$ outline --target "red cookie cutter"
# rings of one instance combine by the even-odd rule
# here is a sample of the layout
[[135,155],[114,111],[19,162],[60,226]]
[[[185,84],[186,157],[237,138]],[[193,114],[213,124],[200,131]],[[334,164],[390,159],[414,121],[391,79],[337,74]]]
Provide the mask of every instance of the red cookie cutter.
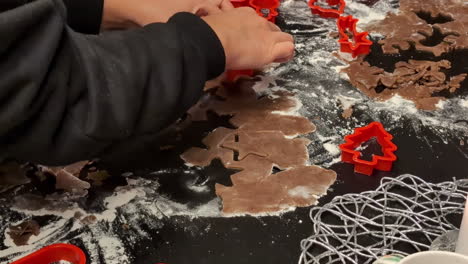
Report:
[[69,262],[73,264],[86,264],[86,257],[83,251],[79,248],[75,246],[68,244],[56,244],[49,246],[45,247],[27,256],[10,264],[49,264],[58,262],[65,261]]
[[[354,134],[345,137],[345,143],[339,146],[342,152],[342,161],[348,163],[355,164],[354,170],[355,172],[371,176],[374,170],[385,171],[391,171],[393,164],[397,159],[394,153],[398,148],[392,141],[393,136],[386,131],[381,123],[377,122],[373,122],[367,126],[359,128],[356,128]],[[362,153],[356,150],[361,144],[369,140],[374,137],[377,138],[377,142],[381,145],[383,156],[374,155],[372,161],[361,160]]]
[[251,7],[256,10],[257,14],[262,17],[264,17],[271,22],[275,23],[276,22],[276,18],[278,15],[277,9],[279,8],[280,4],[280,0],[231,0],[231,2],[236,8],[239,7]]
[[[357,32],[356,26],[359,20],[354,18],[353,16],[340,16],[337,22],[338,29],[340,36],[339,42],[341,47],[341,52],[351,53],[354,58],[359,55],[368,54],[373,43],[368,38],[368,32]],[[347,33],[348,32],[351,34],[353,39],[351,40]]]
[[242,76],[251,77],[254,75],[254,71],[252,70],[235,70],[231,71],[227,71],[226,74],[226,78],[225,78],[227,82],[234,82],[238,79],[242,77]]
[[329,18],[339,18],[344,12],[344,11],[346,4],[345,0],[327,0],[327,4],[331,7],[336,6],[338,6],[338,9],[328,8],[323,8],[317,5],[318,0],[309,0],[308,4],[311,9],[312,13],[315,14],[322,16],[320,17]]

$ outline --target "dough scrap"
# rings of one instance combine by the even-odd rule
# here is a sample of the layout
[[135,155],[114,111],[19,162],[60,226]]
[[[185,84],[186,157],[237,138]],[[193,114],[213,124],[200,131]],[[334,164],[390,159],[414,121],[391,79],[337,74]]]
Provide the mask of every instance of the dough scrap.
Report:
[[28,220],[16,225],[11,225],[9,226],[9,230],[7,232],[8,234],[11,238],[16,246],[21,246],[28,245],[28,242],[31,236],[38,236],[40,233],[40,226],[36,221],[32,220]]
[[30,179],[26,176],[26,172],[23,168],[23,166],[15,162],[7,162],[0,165],[0,193],[7,191],[14,187],[25,184],[29,183]]
[[[350,78],[351,83],[369,97],[381,100],[387,100],[397,94],[407,99],[414,101],[418,108],[426,110],[435,110],[438,102],[445,97],[432,96],[437,92],[446,91],[453,93],[461,86],[461,82],[465,79],[468,74],[461,74],[448,79],[446,75],[443,71],[451,68],[451,64],[448,60],[435,61],[424,61],[410,60],[407,62],[398,62],[393,73],[386,72],[382,69],[374,66],[370,66],[369,62],[357,61],[351,62],[349,67],[343,70]],[[386,89],[378,91],[382,86]]]
[[89,164],[89,161],[82,161],[63,167],[52,167],[38,166],[42,171],[50,174],[56,177],[56,181],[55,188],[59,190],[64,190],[71,193],[80,194],[84,195],[87,194],[87,189],[91,188],[91,184],[79,178],[81,172],[85,166]]
[[[468,6],[464,0],[431,0],[423,1],[401,0],[399,13],[389,13],[385,19],[371,25],[367,29],[372,32],[381,34],[385,37],[378,42],[382,45],[383,52],[387,54],[397,54],[412,47],[416,50],[429,53],[428,57],[433,55],[439,57],[444,54],[449,59],[455,51],[468,49]],[[450,62],[437,57],[434,61],[420,60],[412,60],[396,62],[394,72],[387,72],[381,68],[373,66],[361,59],[349,62],[350,66],[342,71],[347,72],[351,83],[368,96],[380,100],[387,100],[397,94],[407,99],[414,101],[417,107],[424,110],[435,110],[438,103],[445,99],[439,92],[453,93],[460,88],[462,82],[466,79],[467,73],[462,73],[455,76],[447,77],[445,73],[452,67]]]
[[[372,25],[368,29],[382,34],[386,37],[379,42],[382,46],[384,53],[395,54],[399,52],[399,49],[408,50],[413,44],[417,50],[430,52],[438,56],[456,49],[464,49],[468,48],[468,11],[468,5],[464,4],[462,0],[428,0],[424,1],[404,0],[400,0],[400,12],[396,14],[390,14],[383,20]],[[425,42],[432,38],[441,38],[440,41],[429,44]],[[436,37],[436,33],[441,35]]]

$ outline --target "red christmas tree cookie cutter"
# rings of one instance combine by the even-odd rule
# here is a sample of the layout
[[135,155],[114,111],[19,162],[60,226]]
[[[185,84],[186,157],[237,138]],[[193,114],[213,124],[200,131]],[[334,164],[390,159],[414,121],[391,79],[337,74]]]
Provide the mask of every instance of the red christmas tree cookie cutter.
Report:
[[[373,43],[368,38],[368,32],[357,32],[356,26],[359,20],[354,18],[353,16],[340,16],[337,22],[338,29],[340,37],[339,41],[341,50],[341,52],[351,53],[354,58],[359,55],[368,54]],[[352,40],[348,35],[349,32],[352,36]]]
[[320,17],[329,18],[339,18],[344,12],[344,11],[346,4],[345,0],[328,0],[326,1],[327,3],[330,7],[334,6],[338,6],[338,9],[328,8],[324,8],[317,5],[318,0],[309,0],[308,4],[313,14],[316,14],[322,16]]
[[[356,128],[354,134],[345,137],[345,143],[339,146],[342,152],[342,161],[348,163],[355,164],[354,170],[355,172],[371,176],[375,170],[384,171],[391,171],[393,164],[397,159],[394,153],[398,148],[392,141],[393,136],[386,131],[381,123],[377,122],[373,122],[367,126],[359,128]],[[362,153],[356,150],[359,146],[374,137],[376,138],[378,143],[380,144],[383,155],[382,156],[374,155],[372,161],[361,160]]]
[[86,256],[83,251],[79,248],[75,246],[68,244],[55,244],[43,248],[23,258],[11,263],[12,264],[45,264],[56,263],[61,261],[65,261],[69,262],[73,264],[86,264]]

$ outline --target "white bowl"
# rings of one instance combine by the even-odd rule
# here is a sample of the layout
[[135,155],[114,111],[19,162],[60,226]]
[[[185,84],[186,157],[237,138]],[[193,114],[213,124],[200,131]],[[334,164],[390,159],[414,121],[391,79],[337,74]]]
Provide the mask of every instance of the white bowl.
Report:
[[400,262],[397,264],[468,264],[468,256],[466,256],[450,252],[438,251],[427,251],[425,252],[417,253],[406,257]]

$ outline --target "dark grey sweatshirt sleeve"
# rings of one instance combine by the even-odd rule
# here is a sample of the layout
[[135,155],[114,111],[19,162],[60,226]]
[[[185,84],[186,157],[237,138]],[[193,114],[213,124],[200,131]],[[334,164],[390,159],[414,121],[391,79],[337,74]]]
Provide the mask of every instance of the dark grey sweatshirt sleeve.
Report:
[[74,30],[81,33],[90,34],[98,34],[100,31],[103,13],[104,0],[62,0],[66,7],[68,16],[67,17],[67,21],[69,26]]
[[225,66],[224,50],[217,36],[203,20],[193,15],[185,13],[177,14],[164,24],[151,24],[144,28],[126,31],[114,32],[96,36],[77,33],[68,27],[65,6],[60,0],[33,0],[26,3],[22,0],[8,0],[11,5],[0,12],[0,70],[0,148],[3,153],[20,159],[51,165],[57,165],[98,157],[101,152],[126,139],[156,133],[173,122],[201,97],[204,82],[221,74]]

